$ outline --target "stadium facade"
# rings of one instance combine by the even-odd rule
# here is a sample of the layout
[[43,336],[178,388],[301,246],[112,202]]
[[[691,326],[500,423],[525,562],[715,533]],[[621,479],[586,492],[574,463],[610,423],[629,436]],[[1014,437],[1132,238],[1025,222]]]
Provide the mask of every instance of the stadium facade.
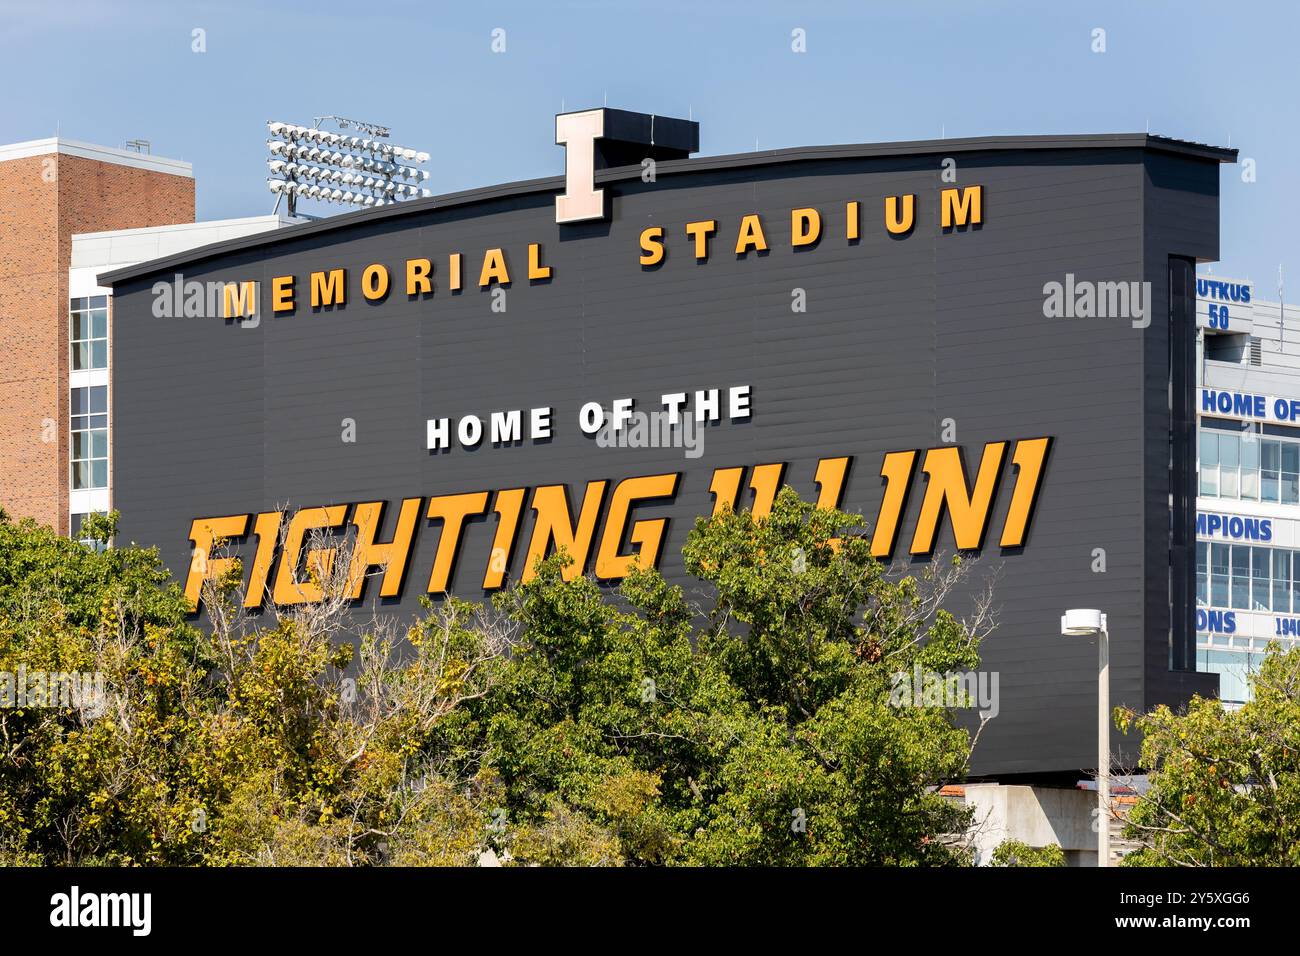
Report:
[[[1235,152],[1151,135],[1008,137],[807,148],[699,158],[697,125],[611,109],[558,117],[567,173],[294,224],[273,216],[193,225],[190,207],[69,232],[62,268],[67,317],[44,324],[70,373],[103,377],[42,385],[67,399],[66,453],[48,475],[6,476],[4,507],[75,533],[76,514],[119,509],[121,540],[156,546],[197,604],[214,537],[243,559],[248,610],[312,599],[313,532],[348,534],[369,580],[357,590],[358,609],[413,615],[422,595],[480,598],[528,573],[535,558],[562,546],[577,558],[573,569],[612,586],[638,560],[687,585],[678,552],[695,517],[728,506],[765,512],[784,483],[809,499],[865,515],[876,554],[903,569],[960,550],[995,578],[1000,627],[984,648],[982,669],[999,674],[1000,712],[982,733],[973,772],[1004,783],[1071,780],[1095,765],[1096,646],[1058,634],[1065,607],[1101,607],[1111,622],[1112,702],[1141,709],[1218,691],[1237,701],[1261,648],[1300,630],[1300,540],[1296,536],[1300,345],[1288,340],[1284,305],[1258,301],[1252,284],[1206,274],[1219,255],[1218,170]],[[105,386],[104,485],[80,489],[72,453],[97,384]],[[1134,740],[1114,736],[1115,769],[1135,766]]]
[[[765,511],[780,485],[867,516],[876,554],[904,566],[959,549],[998,573],[999,632],[985,647],[983,666],[1000,674],[1001,712],[981,738],[978,774],[1070,773],[1093,764],[1094,650],[1058,636],[1064,606],[1100,606],[1111,620],[1113,700],[1139,708],[1213,691],[1214,679],[1194,671],[1195,264],[1218,259],[1218,168],[1233,152],[1147,135],[1020,137],[810,148],[693,159],[694,124],[598,109],[556,121],[570,161],[566,175],[393,205],[207,246],[100,276],[115,294],[115,495],[123,539],[158,546],[197,604],[201,579],[222,569],[205,558],[213,538],[229,541],[243,561],[248,608],[312,599],[310,537],[315,529],[352,533],[360,566],[384,571],[356,591],[359,604],[407,615],[425,594],[483,595],[529,572],[535,558],[563,545],[581,572],[614,584],[635,559],[685,583],[678,551],[695,517],[727,505]],[[699,427],[697,448],[616,439],[641,413],[665,413]],[[192,290],[238,290],[187,317],[176,311]],[[1115,736],[1118,762],[1133,758],[1131,739]]]

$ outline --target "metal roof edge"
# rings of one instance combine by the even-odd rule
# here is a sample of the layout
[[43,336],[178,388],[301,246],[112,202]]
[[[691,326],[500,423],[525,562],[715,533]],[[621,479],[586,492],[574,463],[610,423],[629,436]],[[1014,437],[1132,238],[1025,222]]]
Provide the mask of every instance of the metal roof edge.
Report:
[[[987,151],[1099,149],[1143,149],[1166,152],[1218,163],[1236,163],[1237,150],[1144,133],[995,136],[866,144],[844,144],[789,148],[658,162],[657,176],[734,168],[738,169],[816,161]],[[494,185],[340,214],[319,220],[201,246],[191,250],[104,273],[96,278],[100,285],[107,286],[233,252],[304,238],[364,223],[433,210],[452,208],[509,197],[562,190],[565,184],[563,175]],[[640,165],[597,170],[594,180],[599,185],[640,178]]]

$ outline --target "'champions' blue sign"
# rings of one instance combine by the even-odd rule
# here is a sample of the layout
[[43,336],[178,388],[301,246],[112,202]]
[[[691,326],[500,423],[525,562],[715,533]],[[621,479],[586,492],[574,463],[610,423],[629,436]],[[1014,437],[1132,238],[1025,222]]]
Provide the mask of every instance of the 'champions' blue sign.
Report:
[[1272,540],[1272,519],[1210,513],[1198,513],[1196,521],[1196,532],[1198,537],[1219,538],[1248,541],[1267,542]]

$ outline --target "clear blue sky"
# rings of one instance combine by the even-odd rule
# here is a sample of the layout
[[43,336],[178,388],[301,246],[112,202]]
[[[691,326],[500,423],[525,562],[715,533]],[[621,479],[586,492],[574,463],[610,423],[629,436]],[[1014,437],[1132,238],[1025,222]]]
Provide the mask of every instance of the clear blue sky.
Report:
[[[392,126],[394,141],[432,152],[431,185],[439,192],[560,173],[563,153],[553,143],[553,114],[603,104],[700,120],[703,154],[803,145],[1015,133],[1153,132],[1241,149],[1257,162],[1257,182],[1242,183],[1240,167],[1222,170],[1223,259],[1215,273],[1255,279],[1260,298],[1275,298],[1277,266],[1285,265],[1292,301],[1300,301],[1300,253],[1293,165],[1300,154],[1296,52],[1300,7],[1290,0],[1066,2],[864,0],[860,2],[729,0],[643,0],[639,2],[415,3],[402,0],[287,2],[146,0],[0,0],[1,143],[54,135],[119,146],[132,137],[152,140],[154,152],[194,163],[201,219],[269,213],[274,201],[265,186],[265,120],[308,122],[317,114],[352,115]],[[791,52],[791,30],[806,30],[807,53]],[[207,53],[191,52],[194,28],[206,30]],[[505,29],[506,53],[491,52],[491,32]],[[1106,30],[1106,53],[1093,53],[1092,30]]]

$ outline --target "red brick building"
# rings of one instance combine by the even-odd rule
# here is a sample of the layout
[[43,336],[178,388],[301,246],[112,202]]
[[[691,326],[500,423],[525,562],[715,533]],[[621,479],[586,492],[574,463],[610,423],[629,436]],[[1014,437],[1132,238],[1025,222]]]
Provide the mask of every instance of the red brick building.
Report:
[[[0,356],[0,506],[13,517],[31,516],[63,533],[69,533],[69,494],[72,445],[69,376],[72,365],[73,311],[69,296],[69,268],[74,234],[194,222],[195,187],[190,163],[56,138],[0,146]],[[75,321],[90,327],[89,303],[81,301]],[[106,305],[95,317],[96,326],[106,323]]]

